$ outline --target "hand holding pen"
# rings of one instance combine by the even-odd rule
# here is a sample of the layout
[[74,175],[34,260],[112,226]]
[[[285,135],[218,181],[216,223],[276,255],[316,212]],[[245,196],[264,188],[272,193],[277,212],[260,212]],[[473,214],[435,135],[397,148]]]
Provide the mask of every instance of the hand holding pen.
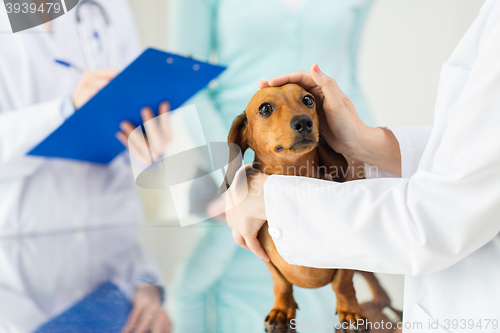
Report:
[[56,59],[55,62],[60,65],[65,67],[70,68],[82,73],[82,77],[77,87],[72,96],[72,100],[74,105],[77,110],[82,106],[113,79],[118,73],[115,69],[104,69],[89,71],[85,71],[78,67],[68,62],[62,60]]

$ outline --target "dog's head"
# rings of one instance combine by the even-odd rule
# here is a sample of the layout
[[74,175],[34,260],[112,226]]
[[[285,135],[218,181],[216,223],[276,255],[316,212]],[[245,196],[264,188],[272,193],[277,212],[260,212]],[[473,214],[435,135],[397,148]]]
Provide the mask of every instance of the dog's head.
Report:
[[[251,99],[245,111],[234,120],[228,138],[228,143],[233,143],[240,147],[242,157],[248,148],[252,149],[260,160],[279,159],[297,159],[316,148],[320,140],[319,129],[319,122],[315,98],[301,86],[294,84],[287,84],[280,87],[270,87],[259,90]],[[232,147],[230,155],[230,162],[224,183],[218,193],[224,192],[230,185],[241,163],[241,159],[238,160],[239,152]]]

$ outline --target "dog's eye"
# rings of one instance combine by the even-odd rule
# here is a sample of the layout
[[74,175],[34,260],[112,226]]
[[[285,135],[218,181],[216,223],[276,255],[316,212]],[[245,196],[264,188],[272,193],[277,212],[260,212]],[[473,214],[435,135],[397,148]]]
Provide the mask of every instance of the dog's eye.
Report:
[[310,108],[314,106],[314,98],[310,95],[305,95],[302,100],[303,104]]
[[273,110],[272,105],[268,103],[264,103],[260,105],[259,110],[259,114],[264,117],[266,117],[270,116]]

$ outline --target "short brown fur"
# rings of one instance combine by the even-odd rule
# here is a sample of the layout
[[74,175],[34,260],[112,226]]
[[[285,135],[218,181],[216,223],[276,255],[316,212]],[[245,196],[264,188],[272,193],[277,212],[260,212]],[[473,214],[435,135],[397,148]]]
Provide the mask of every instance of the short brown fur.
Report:
[[[241,153],[232,147],[229,167],[220,192],[224,192],[230,185],[242,160],[233,161],[250,147],[255,153],[253,168],[268,174],[279,174],[312,177],[328,180],[343,181],[362,178],[354,172],[348,172],[349,166],[344,156],[335,152],[321,139],[319,131],[319,121],[315,103],[307,106],[304,101],[304,96],[314,97],[301,87],[294,84],[288,84],[281,87],[264,88],[255,94],[242,114],[235,119],[228,137],[228,142],[240,146]],[[271,237],[268,232],[268,226],[266,222],[259,232],[258,239],[271,260],[267,265],[271,273],[274,283],[275,304],[265,321],[266,332],[293,332],[289,326],[290,320],[295,318],[297,305],[293,297],[293,285],[305,288],[318,288],[331,283],[337,297],[337,310],[340,321],[354,324],[357,319],[366,319],[356,298],[352,280],[354,271],[350,270],[320,269],[288,264],[279,254]],[[292,128],[292,120],[297,116],[309,116],[312,122],[312,129],[307,135],[301,134]],[[265,117],[259,110],[267,102],[272,108],[272,113]],[[374,277],[370,282],[372,289],[380,288]],[[352,332],[365,332],[364,327],[352,327]]]

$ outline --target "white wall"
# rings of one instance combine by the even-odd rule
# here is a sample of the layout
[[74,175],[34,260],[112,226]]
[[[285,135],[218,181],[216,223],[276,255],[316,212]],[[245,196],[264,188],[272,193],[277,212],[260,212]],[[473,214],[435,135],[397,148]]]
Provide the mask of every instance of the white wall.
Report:
[[[360,80],[370,105],[379,124],[388,125],[431,125],[441,63],[446,60],[461,37],[476,16],[484,0],[378,0],[375,5],[368,20],[361,50],[360,63]],[[146,227],[141,236],[141,241],[157,258],[165,272],[167,282],[171,281],[175,266],[186,256],[196,239],[196,228],[181,229],[162,221],[163,227]],[[167,0],[130,0],[134,11],[144,46],[154,46],[162,48],[167,47]],[[168,218],[168,213],[158,216],[158,212],[167,212],[172,210],[168,193],[164,191],[142,191],[147,214],[150,219]],[[384,276],[382,282],[389,291],[396,306],[402,307],[403,279],[398,276]],[[362,300],[367,298],[366,289],[359,287]]]
[[465,31],[477,15],[484,0],[379,0],[375,5],[368,21],[361,51],[360,66],[360,79],[368,100],[379,124],[390,125],[432,125],[433,113],[441,64],[447,59]]
[[[432,116],[441,64],[450,54],[462,35],[476,16],[484,0],[377,0],[368,19],[360,56],[360,80],[373,111],[379,124],[390,125],[432,125]],[[167,47],[167,0],[129,0],[134,12],[144,46]]]
[[149,47],[151,46],[165,49],[167,45],[167,20],[168,0],[128,0],[131,6],[137,23],[142,43],[144,47]]

